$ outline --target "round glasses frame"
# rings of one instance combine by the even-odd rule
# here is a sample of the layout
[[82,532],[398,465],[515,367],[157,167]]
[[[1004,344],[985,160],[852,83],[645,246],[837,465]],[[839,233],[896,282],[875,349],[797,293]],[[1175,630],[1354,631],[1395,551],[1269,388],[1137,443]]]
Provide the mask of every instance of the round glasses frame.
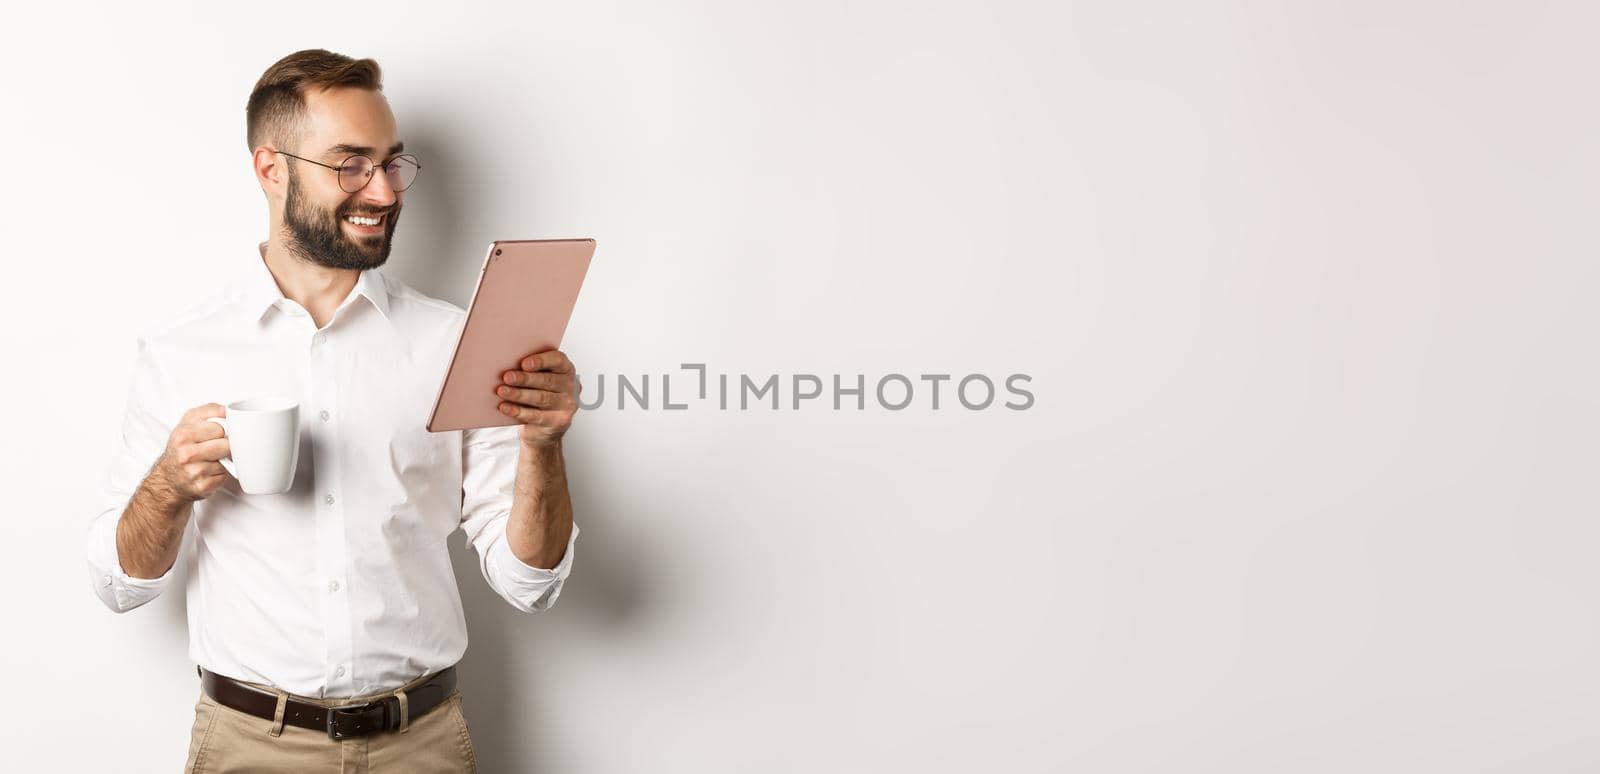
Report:
[[[360,154],[347,157],[337,166],[327,164],[279,150],[275,152],[333,170],[337,173],[338,181],[341,189],[348,193],[356,193],[368,186],[379,167],[370,157]],[[415,183],[416,175],[420,173],[421,165],[412,154],[401,154],[391,158],[384,163],[385,173],[389,178],[391,188],[397,192],[406,190]],[[403,186],[396,185],[396,179],[403,171],[389,172],[388,167],[402,160],[411,164],[415,169],[410,180]],[[346,173],[345,168],[354,160],[361,160],[367,170],[363,176],[358,172]],[[359,178],[361,183],[352,189],[346,184],[347,178]]]

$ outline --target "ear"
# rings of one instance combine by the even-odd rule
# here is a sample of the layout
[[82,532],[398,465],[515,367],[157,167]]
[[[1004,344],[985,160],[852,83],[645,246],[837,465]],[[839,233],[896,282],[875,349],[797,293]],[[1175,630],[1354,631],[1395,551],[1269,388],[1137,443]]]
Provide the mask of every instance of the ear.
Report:
[[281,195],[287,186],[287,171],[284,165],[282,156],[269,146],[260,146],[255,149],[252,159],[253,170],[259,185],[270,196]]

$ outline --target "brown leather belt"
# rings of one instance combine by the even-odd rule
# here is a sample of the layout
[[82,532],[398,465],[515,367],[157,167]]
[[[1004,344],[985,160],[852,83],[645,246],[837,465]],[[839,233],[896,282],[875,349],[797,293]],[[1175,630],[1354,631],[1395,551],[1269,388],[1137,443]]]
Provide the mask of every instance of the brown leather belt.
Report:
[[[396,696],[390,695],[369,702],[329,707],[286,699],[284,723],[312,730],[324,731],[334,740],[363,736],[381,730],[398,730],[400,726],[400,702]],[[219,704],[271,721],[276,718],[277,696],[198,667],[204,692]],[[413,721],[444,702],[456,690],[456,673],[454,665],[436,674],[433,678],[407,691],[408,721]]]

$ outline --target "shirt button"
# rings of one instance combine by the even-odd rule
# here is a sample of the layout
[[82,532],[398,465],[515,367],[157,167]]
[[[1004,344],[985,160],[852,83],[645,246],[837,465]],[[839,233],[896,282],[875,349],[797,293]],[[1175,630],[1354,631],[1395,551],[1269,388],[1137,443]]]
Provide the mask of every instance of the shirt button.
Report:
[[109,587],[113,585],[113,578],[109,575],[105,575],[103,578],[103,586]]
[[333,495],[329,494],[325,494],[323,499],[324,503],[328,505],[332,505],[334,501]]
[[319,333],[313,337],[313,344],[319,345],[324,342],[324,335]]
[[331,414],[326,410],[322,410],[319,415],[324,422],[329,421]]
[[341,665],[336,669],[334,673],[335,677],[342,677],[345,672],[345,668]]
[[331,580],[328,587],[330,592],[336,592],[340,589],[340,584],[338,580]]

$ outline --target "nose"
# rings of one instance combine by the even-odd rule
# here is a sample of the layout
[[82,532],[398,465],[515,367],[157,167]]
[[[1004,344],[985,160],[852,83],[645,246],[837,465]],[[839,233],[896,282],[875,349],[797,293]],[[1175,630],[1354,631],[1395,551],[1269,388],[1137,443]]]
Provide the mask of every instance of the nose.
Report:
[[363,203],[375,208],[384,208],[393,205],[400,196],[391,186],[386,173],[381,168],[375,170],[364,187],[355,194]]

